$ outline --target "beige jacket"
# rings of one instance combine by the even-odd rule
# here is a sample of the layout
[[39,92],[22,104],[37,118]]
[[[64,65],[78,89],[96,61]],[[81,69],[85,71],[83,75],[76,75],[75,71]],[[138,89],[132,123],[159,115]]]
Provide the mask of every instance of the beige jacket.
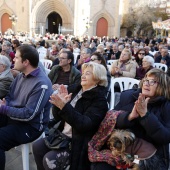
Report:
[[116,60],[112,63],[111,68],[111,75],[115,77],[126,77],[135,78],[136,74],[136,68],[137,66],[135,62],[131,60],[128,61],[125,65],[125,71],[122,72],[122,75],[118,74],[114,74],[114,68],[116,67],[120,68],[121,64],[119,61],[120,60]]

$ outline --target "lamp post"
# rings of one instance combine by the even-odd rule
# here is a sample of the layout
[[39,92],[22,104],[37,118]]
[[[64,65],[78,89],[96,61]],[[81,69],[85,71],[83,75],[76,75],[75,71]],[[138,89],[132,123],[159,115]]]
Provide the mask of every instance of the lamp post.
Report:
[[9,15],[9,18],[12,22],[13,25],[15,25],[18,19],[19,18],[15,15],[13,13],[10,17]]
[[90,27],[91,22],[92,23],[91,19],[90,21],[88,17],[86,19],[82,19],[85,21],[86,32],[88,35],[88,30]]
[[59,36],[61,33],[61,24],[59,23],[58,30]]

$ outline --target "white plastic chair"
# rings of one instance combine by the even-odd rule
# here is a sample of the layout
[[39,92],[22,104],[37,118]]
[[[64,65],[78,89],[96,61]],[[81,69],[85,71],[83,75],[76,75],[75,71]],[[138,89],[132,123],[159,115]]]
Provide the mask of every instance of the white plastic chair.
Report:
[[115,93],[114,89],[115,83],[118,83],[120,87],[120,92],[121,92],[125,90],[132,89],[134,85],[137,85],[138,86],[140,81],[136,79],[132,78],[125,77],[115,78],[112,77],[111,80],[111,86],[110,88],[111,92],[110,107],[108,108],[113,109],[114,109],[115,103]]
[[40,59],[45,59],[45,58],[47,55],[47,49],[43,47],[41,47],[38,49],[37,50],[39,54],[39,59],[42,60]]
[[110,73],[111,69],[111,65],[107,65],[108,70]]
[[[32,153],[32,143],[25,143],[27,144],[22,144],[21,147],[22,156],[23,170],[29,170],[29,153]],[[43,132],[42,134],[37,140],[43,137],[45,137],[45,133]]]
[[46,75],[48,75],[51,70],[47,68],[45,68]]
[[81,55],[78,53],[73,53],[74,57],[74,64],[76,64],[77,59],[78,55]]
[[40,61],[43,65],[45,68],[50,69],[52,65],[52,61],[47,59],[40,59]]
[[168,68],[166,64],[158,63],[154,63],[154,67],[157,68],[161,69],[165,72],[167,72]]
[[113,62],[115,62],[115,60],[108,60],[107,63],[108,65],[112,65]]

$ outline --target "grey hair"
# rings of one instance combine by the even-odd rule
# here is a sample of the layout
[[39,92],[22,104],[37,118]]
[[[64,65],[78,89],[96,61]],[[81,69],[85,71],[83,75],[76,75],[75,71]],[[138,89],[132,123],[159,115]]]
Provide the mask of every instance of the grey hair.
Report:
[[12,46],[10,42],[8,41],[4,41],[3,43],[9,47],[11,47]]
[[153,57],[152,57],[148,55],[146,55],[146,57],[145,55],[143,59],[146,59],[148,63],[149,62],[151,65],[152,66],[154,67],[154,61]]
[[6,69],[10,69],[11,65],[11,63],[9,59],[5,56],[4,55],[0,55],[0,63],[6,66]]
[[91,54],[91,49],[89,48],[83,48],[85,49],[81,50],[87,54]]

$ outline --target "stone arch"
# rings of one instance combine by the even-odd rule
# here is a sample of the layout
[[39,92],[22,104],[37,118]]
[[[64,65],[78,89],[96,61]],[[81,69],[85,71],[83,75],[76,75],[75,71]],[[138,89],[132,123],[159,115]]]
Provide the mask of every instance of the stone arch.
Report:
[[100,18],[105,18],[107,20],[108,24],[108,36],[111,36],[113,33],[113,29],[115,25],[114,18],[111,16],[110,15],[107,11],[101,11],[103,12],[99,12],[92,18],[93,24],[93,35],[96,35],[96,29],[97,23]]
[[[13,13],[14,15],[14,13],[6,4],[5,2],[0,8],[0,18],[1,20],[0,25],[1,33],[3,31],[4,34],[4,30],[1,29],[5,29],[3,28],[2,27],[2,22],[3,22],[2,18],[4,14],[8,14],[10,17]],[[7,25],[9,25],[11,29],[14,29],[12,25],[12,23],[9,19],[9,21],[6,22],[8,22]]]
[[45,1],[47,0],[42,0],[41,3],[37,3],[33,10],[32,15],[32,27],[35,29],[39,29],[37,28],[41,26],[40,25],[44,26],[45,29],[46,20],[49,14],[53,12],[56,12],[61,16],[62,20],[62,26],[68,29],[73,29],[73,24],[74,26],[73,20],[74,22],[73,18],[74,14],[71,10],[67,5],[67,4],[59,0],[54,0],[56,1],[51,0]]

